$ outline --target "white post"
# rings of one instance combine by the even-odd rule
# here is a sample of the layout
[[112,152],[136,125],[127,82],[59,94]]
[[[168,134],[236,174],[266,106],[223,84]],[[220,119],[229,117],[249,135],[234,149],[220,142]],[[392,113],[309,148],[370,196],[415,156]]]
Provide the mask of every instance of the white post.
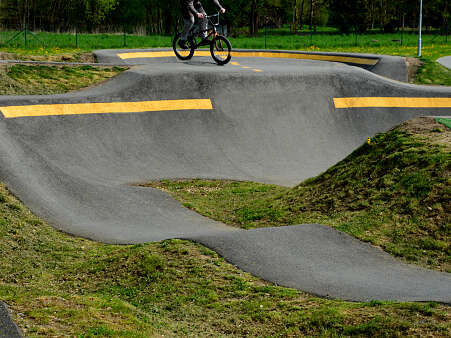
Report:
[[420,8],[419,25],[419,30],[418,47],[418,57],[421,57],[422,47],[422,13],[423,9],[422,2],[424,1],[420,0]]

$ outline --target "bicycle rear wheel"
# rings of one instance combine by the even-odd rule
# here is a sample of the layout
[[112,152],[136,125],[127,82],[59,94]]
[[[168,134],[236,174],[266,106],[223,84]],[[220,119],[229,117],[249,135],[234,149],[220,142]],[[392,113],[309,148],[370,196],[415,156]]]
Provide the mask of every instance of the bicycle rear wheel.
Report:
[[232,48],[231,44],[227,38],[221,35],[217,35],[212,41],[210,47],[210,51],[213,59],[214,59],[216,63],[220,65],[224,65],[228,63],[231,59],[231,54]]
[[191,38],[186,41],[186,43],[187,49],[182,48],[179,43],[180,41],[181,34],[179,33],[177,34],[176,34],[173,40],[173,45],[172,43],[173,50],[177,58],[181,60],[188,60],[192,58],[194,54],[195,49],[195,45]]

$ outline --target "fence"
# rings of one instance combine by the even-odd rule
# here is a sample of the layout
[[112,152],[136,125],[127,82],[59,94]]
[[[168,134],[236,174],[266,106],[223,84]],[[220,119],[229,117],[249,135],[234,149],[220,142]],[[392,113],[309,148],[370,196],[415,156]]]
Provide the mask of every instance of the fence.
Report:
[[[354,34],[344,35],[329,27],[317,27],[316,31],[305,29],[293,33],[288,25],[279,28],[263,25],[256,36],[249,36],[236,30],[232,31],[230,38],[235,48],[276,49],[305,49],[312,46],[320,48],[330,48],[365,47],[416,46],[418,35],[417,28],[399,28],[395,33],[384,33],[379,30],[371,30],[364,34]],[[37,29],[32,31],[25,25],[21,27],[0,27],[0,47],[7,48],[27,48],[31,49],[40,48],[77,49],[85,50],[119,48],[142,48],[171,47],[172,35],[146,35],[141,27],[116,29],[109,27],[96,27],[93,33],[80,32],[76,26],[65,32],[48,32]],[[435,29],[425,28],[423,32],[423,46],[427,47],[436,44],[449,44],[449,34],[447,28]]]

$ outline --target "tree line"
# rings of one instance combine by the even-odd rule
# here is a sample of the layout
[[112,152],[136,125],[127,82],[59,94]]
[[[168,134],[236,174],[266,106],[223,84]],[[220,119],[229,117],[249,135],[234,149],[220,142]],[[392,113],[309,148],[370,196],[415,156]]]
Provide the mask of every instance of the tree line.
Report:
[[[221,0],[222,5],[228,10],[224,20],[232,34],[246,34],[255,35],[263,26],[279,27],[288,23],[294,33],[306,27],[313,30],[318,26],[336,26],[342,33],[363,32],[369,29],[380,29],[386,32],[392,32],[402,26],[415,28],[418,24],[419,0],[251,0]],[[0,27],[14,28],[27,26],[30,30],[61,31],[70,31],[76,29],[87,32],[124,30],[146,34],[171,34],[180,24],[180,0],[11,0],[0,0]],[[424,25],[436,28],[447,28],[451,6],[449,0],[424,0]],[[205,9],[211,13],[216,11],[209,0],[203,0]]]

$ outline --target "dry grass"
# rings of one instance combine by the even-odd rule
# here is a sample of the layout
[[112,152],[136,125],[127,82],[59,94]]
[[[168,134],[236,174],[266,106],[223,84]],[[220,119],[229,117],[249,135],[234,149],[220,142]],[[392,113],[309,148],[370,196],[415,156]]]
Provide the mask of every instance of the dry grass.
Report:
[[16,65],[0,65],[0,95],[36,95],[65,93],[98,84],[113,77],[127,68],[115,67],[111,68],[105,67],[79,66],[70,66]]

